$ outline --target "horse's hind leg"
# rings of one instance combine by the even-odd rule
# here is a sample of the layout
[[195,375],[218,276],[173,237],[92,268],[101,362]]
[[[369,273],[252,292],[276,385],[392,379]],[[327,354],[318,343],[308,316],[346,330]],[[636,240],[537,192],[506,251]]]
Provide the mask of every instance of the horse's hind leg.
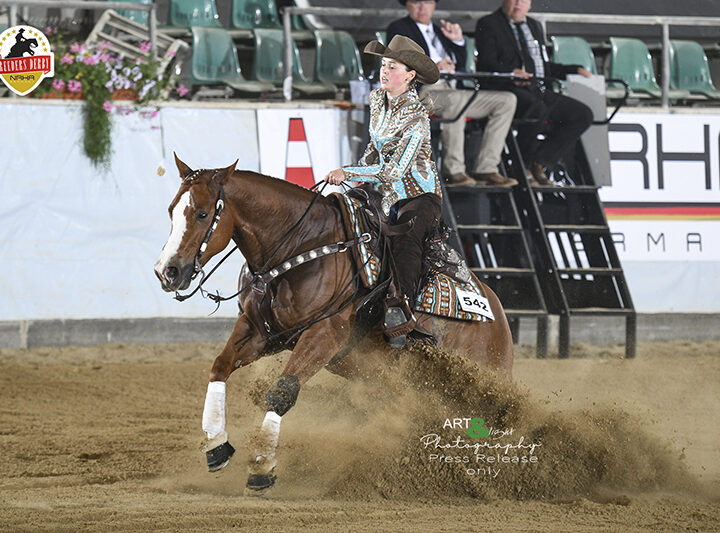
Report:
[[254,441],[255,451],[249,466],[249,475],[247,485],[247,493],[253,495],[262,495],[272,488],[276,480],[274,469],[277,463],[275,456],[278,443],[281,418],[294,406],[302,385],[326,365],[348,341],[350,330],[348,319],[351,312],[349,308],[341,313],[316,324],[302,334],[282,374],[275,385],[266,394],[267,410],[263,423]]
[[259,358],[265,340],[256,335],[247,318],[243,315],[238,320],[235,325],[231,336],[221,354],[214,361],[210,375],[210,381],[208,385],[202,419],[202,427],[207,439],[205,447],[208,468],[211,472],[219,470],[226,466],[234,452],[234,448],[228,443],[228,435],[225,429],[226,421],[225,411],[226,383],[228,377],[237,368],[248,364]]

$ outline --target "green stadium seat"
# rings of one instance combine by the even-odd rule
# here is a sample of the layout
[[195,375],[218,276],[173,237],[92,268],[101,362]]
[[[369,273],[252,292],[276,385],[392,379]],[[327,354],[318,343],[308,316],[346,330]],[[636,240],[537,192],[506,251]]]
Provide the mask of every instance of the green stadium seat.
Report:
[[[273,29],[257,28],[253,30],[255,41],[255,49],[253,79],[257,81],[279,86],[283,85],[284,67],[283,32],[279,29]],[[293,88],[305,95],[334,94],[338,88],[331,84],[312,84],[304,74],[300,60],[298,49],[293,39],[292,45],[293,51]]]
[[674,89],[688,90],[691,94],[701,95],[711,99],[720,99],[720,93],[713,84],[707,57],[703,49],[699,43],[692,41],[671,40],[670,52],[670,86]]
[[273,84],[246,80],[241,73],[236,49],[231,36],[224,28],[191,27],[193,39],[191,66],[191,82],[196,85],[214,85],[223,84],[243,92],[254,93],[260,93],[275,90]]
[[[609,78],[621,79],[629,85],[631,92],[629,96],[643,98],[662,98],[662,90],[657,84],[651,57],[647,47],[640,39],[621,38],[611,37],[611,61],[609,73]],[[689,92],[684,90],[671,89],[669,95],[670,99],[682,99],[689,97]]]
[[277,9],[275,0],[233,0],[232,5],[232,11],[231,24],[233,28],[247,29],[260,28],[267,28],[280,29],[281,25],[277,13]]
[[[122,10],[118,10],[117,12],[119,15],[139,24],[148,25],[148,11]],[[149,4],[154,2],[153,0],[126,0],[133,3]]]
[[568,65],[580,65],[592,73],[597,75],[597,69],[595,59],[591,48],[585,39],[578,37],[562,37],[554,36],[551,38],[553,53],[553,61],[557,63]]
[[221,26],[216,5],[214,0],[170,0],[169,15],[169,26],[174,27],[192,27],[196,26],[205,27],[219,27]]
[[354,40],[350,34],[344,31],[324,30],[314,30],[316,47],[315,80],[327,84],[332,84],[342,87],[348,87],[351,80],[363,79],[360,55]]

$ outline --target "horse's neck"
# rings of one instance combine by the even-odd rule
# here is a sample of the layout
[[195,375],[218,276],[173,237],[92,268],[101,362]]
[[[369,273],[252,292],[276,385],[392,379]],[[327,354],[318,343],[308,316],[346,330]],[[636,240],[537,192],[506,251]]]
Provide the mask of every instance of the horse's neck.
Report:
[[298,228],[286,239],[290,230],[303,216],[314,196],[304,190],[281,181],[255,174],[241,175],[230,181],[226,187],[228,199],[233,203],[237,217],[233,236],[251,268],[256,271],[270,261],[269,267],[276,265],[288,258],[312,248],[335,237],[337,224],[331,224],[332,215],[326,200],[320,197]]

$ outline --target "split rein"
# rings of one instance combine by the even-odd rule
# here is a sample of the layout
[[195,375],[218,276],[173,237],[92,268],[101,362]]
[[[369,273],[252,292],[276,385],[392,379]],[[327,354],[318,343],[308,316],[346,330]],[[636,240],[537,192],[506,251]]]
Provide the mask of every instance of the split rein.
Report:
[[[217,290],[214,295],[201,287],[229,256],[233,254],[239,248],[237,244],[217,263],[207,275],[203,271],[201,265],[202,256],[217,226],[224,207],[224,196],[222,188],[220,189],[212,222],[195,257],[193,279],[200,273],[201,279],[197,287],[190,293],[183,295],[176,291],[174,298],[181,302],[191,297],[199,291],[203,297],[213,300],[218,305],[211,315],[217,311],[221,302],[236,298],[251,288],[261,296],[265,295],[267,285],[274,279],[295,267],[312,260],[328,255],[345,252],[353,246],[370,241],[372,236],[367,232],[356,238],[318,247],[287,260],[273,268],[269,268],[279,251],[298,229],[320,197],[328,183],[324,182],[301,217],[287,232],[271,256],[246,285],[230,296],[224,297]],[[342,290],[319,317],[307,324],[276,333],[270,336],[269,341],[291,332],[295,333],[285,342],[288,343],[308,327],[343,310],[346,304],[333,313],[327,314],[338,299],[346,290]],[[356,272],[345,289],[357,281],[358,276]],[[269,335],[272,329],[265,319],[265,329]],[[309,188],[312,190],[318,187],[318,183]],[[240,311],[244,312],[241,304]]]

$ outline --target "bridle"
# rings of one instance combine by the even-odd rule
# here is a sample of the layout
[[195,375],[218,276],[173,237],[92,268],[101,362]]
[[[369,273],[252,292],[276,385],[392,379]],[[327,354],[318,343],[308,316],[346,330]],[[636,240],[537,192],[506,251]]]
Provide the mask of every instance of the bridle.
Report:
[[[298,255],[285,261],[276,266],[270,266],[280,250],[298,229],[320,197],[328,183],[324,182],[319,189],[301,217],[286,233],[269,258],[259,270],[253,274],[252,279],[235,293],[227,297],[205,291],[202,286],[227,258],[239,248],[237,244],[219,261],[206,276],[203,271],[201,265],[201,258],[218,224],[224,205],[224,193],[221,185],[216,202],[213,220],[195,257],[193,280],[199,273],[203,276],[197,287],[190,293],[183,295],[176,291],[174,298],[179,301],[183,301],[193,296],[196,292],[200,291],[203,297],[207,297],[216,303],[217,307],[211,314],[217,311],[221,302],[236,298],[250,288],[260,297],[265,297],[268,284],[277,277],[306,262],[328,255],[347,251],[350,247],[370,241],[371,235],[367,233],[347,241],[322,246]],[[276,333],[271,333],[269,322],[265,319],[265,328],[270,339],[281,337],[288,333],[294,333],[285,343],[290,341],[313,324],[340,312],[348,305],[350,301],[334,312],[330,311],[344,291],[344,289],[317,318],[304,325]],[[191,183],[202,170],[196,170],[186,176],[183,180]],[[346,288],[357,282],[360,272],[356,272]],[[316,183],[310,190],[317,188],[320,183]],[[240,306],[241,312],[245,311]]]
[[[204,282],[215,270],[231,253],[238,249],[237,244],[206,277],[202,268],[202,257],[218,225],[225,204],[224,199],[224,192],[222,186],[220,186],[215,205],[213,218],[209,227],[194,259],[193,273],[190,280],[194,280],[198,274],[202,275],[200,283],[197,288],[187,295],[182,295],[176,290],[174,298],[179,301],[183,301],[196,293],[201,287]],[[199,169],[192,172],[183,178],[183,182],[191,185],[196,178],[205,169]],[[217,169],[213,175],[217,174]]]

